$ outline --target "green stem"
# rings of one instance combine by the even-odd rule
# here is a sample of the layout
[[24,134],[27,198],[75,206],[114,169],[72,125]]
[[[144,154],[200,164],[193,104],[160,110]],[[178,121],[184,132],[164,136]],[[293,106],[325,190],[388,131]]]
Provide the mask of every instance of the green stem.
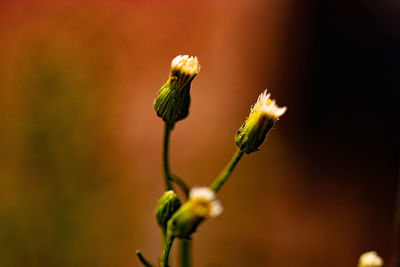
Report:
[[243,155],[245,153],[238,149],[237,150],[230,161],[218,176],[211,185],[210,188],[212,190],[216,193],[222,186],[227,180],[235,167]]
[[164,131],[162,159],[163,157],[163,171],[165,182],[166,190],[173,190],[172,186],[171,181],[174,181],[182,190],[187,199],[188,198],[189,190],[188,186],[178,177],[174,175],[170,172],[169,163],[169,156],[168,158],[169,150],[169,142],[170,134],[174,126],[174,123],[169,122],[165,122]]
[[174,123],[166,122],[165,123],[164,128],[163,147],[162,157],[163,159],[163,171],[165,182],[166,190],[173,190],[173,188],[170,179],[171,175],[170,174],[168,156],[169,139],[170,133],[174,126]]
[[[189,189],[187,185],[178,177],[174,175],[170,172],[168,152],[169,152],[169,144],[170,134],[175,124],[170,122],[165,122],[164,128],[163,147],[162,157],[163,161],[163,171],[165,182],[166,190],[174,190],[170,181],[174,181],[182,190],[187,199],[189,195]],[[160,258],[160,263],[162,267],[168,267],[168,259],[170,250],[172,245],[173,239],[166,237],[166,230],[162,228],[162,240],[163,250],[162,254]],[[190,241],[181,241],[180,251],[180,256],[182,267],[190,267]]]
[[160,257],[160,266],[163,267],[169,267],[169,260],[170,250],[171,250],[174,239],[174,237],[168,236],[167,236],[162,253]]
[[175,182],[182,190],[186,198],[187,200],[189,196],[189,187],[178,177],[176,175],[170,174],[170,176],[171,180]]
[[148,262],[144,257],[140,251],[141,250],[137,250],[136,252],[136,256],[137,255],[139,259],[145,267],[153,267],[153,265]]
[[191,265],[191,256],[190,258],[191,252],[191,240],[184,239],[180,239],[179,248],[179,254],[180,252],[179,261],[179,266],[182,267],[190,267]]
[[163,227],[161,227],[162,238],[161,241],[161,248],[163,249],[165,245],[166,241],[166,229]]

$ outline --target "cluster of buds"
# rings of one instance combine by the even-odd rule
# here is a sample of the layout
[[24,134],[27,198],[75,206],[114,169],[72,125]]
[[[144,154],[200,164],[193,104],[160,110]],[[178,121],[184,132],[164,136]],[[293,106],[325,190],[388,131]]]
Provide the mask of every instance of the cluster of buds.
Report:
[[177,237],[186,239],[190,239],[190,237],[196,230],[198,225],[204,220],[214,218],[222,213],[223,209],[222,206],[218,200],[216,200],[214,192],[207,187],[193,187],[190,192],[188,201],[182,206],[175,192],[171,190],[164,193],[158,202],[155,213],[158,224],[166,233],[170,237]]
[[[206,220],[214,218],[222,213],[223,209],[215,194],[229,176],[232,170],[244,153],[248,154],[258,150],[259,146],[263,143],[269,130],[273,127],[274,123],[285,113],[287,107],[278,107],[265,90],[259,97],[256,103],[251,109],[250,115],[236,134],[235,141],[239,148],[232,160],[216,179],[210,187],[195,187],[190,190],[187,201],[182,205],[176,193],[172,190],[165,192],[157,203],[155,215],[163,234],[163,249],[160,258],[160,266],[165,267],[169,266],[168,259],[174,238],[191,239],[192,235],[200,224]],[[164,120],[166,126],[164,137],[164,152],[163,157],[165,166],[164,175],[167,181],[173,176],[169,175],[167,152],[169,131],[173,128],[174,123],[187,117],[190,105],[190,90],[191,82],[201,69],[197,58],[186,55],[179,55],[172,60],[169,78],[165,84],[160,88],[154,101],[154,108],[158,116]],[[183,181],[173,180],[179,184],[188,191],[186,185],[182,186]],[[166,181],[167,190],[171,188]],[[142,259],[146,266],[151,266]]]
[[[181,206],[178,196],[171,190],[164,193],[157,205],[155,214],[159,225],[167,235],[177,237],[189,239],[191,235],[196,229],[199,224],[206,219],[218,216],[222,211],[222,207],[219,202],[215,198],[215,193],[207,187],[195,187],[190,192],[188,201]],[[174,58],[171,63],[171,69],[169,77],[167,81],[160,89],[154,102],[154,108],[158,116],[162,118],[165,122],[174,123],[185,118],[188,115],[190,103],[190,89],[191,83],[194,78],[200,71],[200,65],[197,57],[193,57],[186,55],[181,55]],[[259,147],[264,141],[268,132],[279,118],[285,113],[287,107],[278,107],[275,102],[265,90],[259,97],[256,103],[251,109],[250,115],[242,126],[237,132],[235,137],[235,141],[240,150],[244,153],[248,154],[258,150]]]
[[[160,266],[169,267],[168,258],[174,238],[189,239],[203,221],[214,218],[222,213],[223,209],[215,194],[225,181],[236,164],[244,153],[249,154],[258,150],[265,140],[268,133],[273,126],[286,111],[287,107],[278,107],[275,101],[271,99],[270,94],[265,90],[258,98],[247,119],[237,132],[235,136],[235,142],[239,149],[231,162],[210,187],[195,187],[191,189],[188,200],[182,205],[176,193],[172,190],[165,192],[157,203],[155,214],[158,223],[163,232],[164,238],[163,242],[164,247],[160,259]],[[186,55],[179,55],[172,60],[169,78],[165,84],[159,89],[154,104],[154,108],[158,116],[168,124],[172,124],[187,117],[190,104],[190,90],[191,82],[201,69],[197,57],[190,57]],[[374,250],[360,255],[358,267],[383,267],[383,261]],[[147,266],[152,266],[138,253],[139,259]],[[171,178],[166,175],[167,179]]]
[[171,72],[167,81],[160,89],[154,102],[154,108],[158,116],[162,118],[164,121],[174,123],[187,117],[189,111],[190,101],[190,86],[193,79],[200,72],[200,65],[197,57],[190,57],[187,55],[180,56],[174,58],[171,63]]
[[222,213],[223,209],[222,206],[218,200],[216,200],[214,192],[207,187],[195,187],[190,190],[189,199],[171,218],[168,222],[168,226],[167,231],[168,235],[182,238],[186,239],[190,239],[190,236],[196,231],[197,227],[200,223],[206,219],[214,218]]

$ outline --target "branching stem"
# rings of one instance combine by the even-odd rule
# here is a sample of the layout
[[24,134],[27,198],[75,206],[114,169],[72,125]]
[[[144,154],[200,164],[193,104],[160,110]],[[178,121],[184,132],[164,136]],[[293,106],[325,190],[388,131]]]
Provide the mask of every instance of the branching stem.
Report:
[[163,267],[169,267],[169,260],[170,250],[171,250],[174,239],[175,238],[167,235],[167,237],[165,241],[163,250],[160,256],[160,266]]
[[[170,122],[165,122],[164,129],[163,147],[162,156],[163,171],[165,182],[166,190],[170,190],[173,189],[171,181],[174,181],[182,190],[186,198],[188,198],[189,192],[189,187],[178,177],[170,172],[169,161],[169,144],[170,134],[175,124]],[[181,260],[181,267],[190,267],[190,241],[180,241],[179,257]],[[162,241],[163,247],[165,247],[168,241],[165,228],[162,232]],[[162,259],[168,258],[164,264],[168,264],[169,251],[170,247],[166,252],[164,248],[163,249]],[[168,252],[168,255],[163,254]],[[163,264],[161,260],[161,264]]]

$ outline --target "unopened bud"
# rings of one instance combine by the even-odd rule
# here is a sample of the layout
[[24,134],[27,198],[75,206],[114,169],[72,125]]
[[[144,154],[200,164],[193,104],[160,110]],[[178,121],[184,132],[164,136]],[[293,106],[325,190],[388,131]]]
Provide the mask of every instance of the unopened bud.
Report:
[[197,57],[190,57],[187,55],[182,56],[178,56],[173,59],[171,63],[171,72],[168,80],[160,89],[154,102],[154,108],[158,116],[162,118],[165,121],[173,123],[183,119],[188,115],[190,103],[190,87],[192,79],[200,72],[200,66]]
[[176,211],[180,208],[181,204],[181,203],[177,195],[173,190],[169,190],[162,195],[158,202],[156,207],[155,214],[157,221],[161,228],[166,229],[168,220],[169,220]]
[[259,146],[265,141],[267,133],[271,129],[274,124],[285,112],[287,108],[283,107],[279,108],[275,103],[275,100],[270,100],[270,94],[268,94],[266,89],[259,97],[255,105],[251,109],[250,115],[245,122],[237,132],[235,137],[235,141],[240,150],[248,154],[258,150]]

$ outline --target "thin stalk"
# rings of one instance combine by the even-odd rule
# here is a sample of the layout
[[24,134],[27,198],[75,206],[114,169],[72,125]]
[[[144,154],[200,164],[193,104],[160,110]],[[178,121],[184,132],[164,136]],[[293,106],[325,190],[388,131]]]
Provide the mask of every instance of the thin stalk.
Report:
[[164,128],[163,147],[162,155],[163,169],[166,191],[170,190],[174,190],[173,189],[170,179],[171,175],[170,176],[169,164],[168,151],[169,143],[169,139],[170,133],[174,126],[174,123],[166,122],[165,123]]
[[171,181],[174,181],[182,190],[186,198],[188,198],[189,190],[188,186],[178,177],[170,172],[169,161],[169,144],[170,134],[174,126],[174,123],[169,122],[165,122],[164,128],[163,147],[162,155],[163,167],[163,171],[165,182],[166,190],[173,190],[172,186]]
[[[189,194],[189,189],[187,185],[178,177],[172,174],[170,171],[168,153],[169,155],[169,143],[170,135],[175,123],[165,122],[164,128],[163,149],[162,155],[163,161],[163,171],[165,182],[166,190],[170,190],[173,189],[171,181],[174,181],[182,190],[187,199]],[[162,255],[160,258],[160,262],[161,266],[168,267],[168,261],[170,246],[168,249],[168,245],[169,240],[166,236],[166,230],[162,228],[162,242],[163,250]],[[185,259],[185,262],[190,262],[190,252],[188,248],[188,241],[181,244],[179,252],[181,259]],[[191,265],[183,265],[182,266],[188,267]],[[172,246],[172,241],[170,245]]]
[[219,191],[219,190],[222,186],[227,180],[235,167],[244,154],[245,153],[238,149],[237,150],[230,161],[210,186],[210,189],[214,191],[215,193]]
[[153,265],[148,262],[144,257],[140,251],[141,250],[137,250],[136,252],[136,256],[137,255],[139,259],[145,267],[153,267]]
[[187,200],[189,196],[189,187],[178,177],[176,175],[170,174],[170,179],[176,183],[182,190],[186,198]]
[[180,252],[179,259],[179,266],[182,267],[190,267],[191,265],[191,240],[184,239],[180,239],[179,248],[179,254]]
[[160,256],[160,266],[163,267],[169,267],[169,260],[170,250],[171,250],[174,239],[174,237],[168,236],[167,237],[164,246],[163,250]]
[[161,232],[162,236],[161,243],[161,248],[163,249],[165,245],[166,241],[166,229],[163,227],[161,227]]

